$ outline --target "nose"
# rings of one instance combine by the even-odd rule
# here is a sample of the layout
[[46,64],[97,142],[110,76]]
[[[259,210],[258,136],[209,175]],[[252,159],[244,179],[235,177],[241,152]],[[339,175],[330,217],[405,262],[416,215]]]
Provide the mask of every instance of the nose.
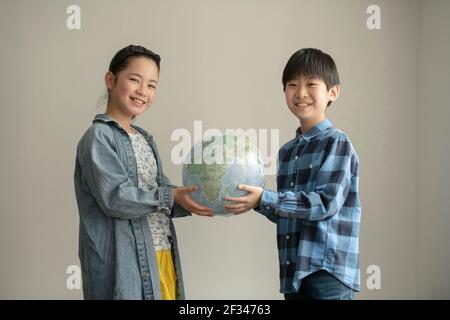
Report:
[[305,87],[303,86],[299,86],[296,92],[295,91],[295,96],[298,98],[304,98],[308,96],[308,93]]
[[146,90],[146,84],[143,82],[137,87],[136,92],[136,93],[142,96],[145,96]]

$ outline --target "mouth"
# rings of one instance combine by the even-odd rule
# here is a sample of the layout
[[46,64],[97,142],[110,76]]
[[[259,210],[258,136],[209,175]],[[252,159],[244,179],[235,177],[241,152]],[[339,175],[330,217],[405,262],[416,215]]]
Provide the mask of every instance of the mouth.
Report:
[[312,106],[312,103],[302,102],[296,102],[298,103],[294,103],[294,104],[297,108],[304,109],[308,107]]
[[145,105],[146,103],[145,101],[137,98],[131,97],[129,98],[136,104],[140,106]]

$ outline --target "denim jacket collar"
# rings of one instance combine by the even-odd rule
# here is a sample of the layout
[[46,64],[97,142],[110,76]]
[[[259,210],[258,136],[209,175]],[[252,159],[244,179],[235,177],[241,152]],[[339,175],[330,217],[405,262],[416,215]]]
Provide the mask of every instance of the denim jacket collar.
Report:
[[112,122],[113,122],[118,126],[120,127],[120,124],[112,117],[106,114],[98,114],[94,117],[93,122],[93,123],[98,122],[98,121],[107,123]]
[[[118,127],[119,128],[123,129],[119,123],[112,117],[106,114],[98,114],[94,117],[93,122],[93,123],[97,122],[112,123]],[[153,136],[146,131],[139,127],[133,124],[131,124],[131,127],[140,133],[144,135],[144,137],[149,137],[151,141],[152,139],[153,141]]]

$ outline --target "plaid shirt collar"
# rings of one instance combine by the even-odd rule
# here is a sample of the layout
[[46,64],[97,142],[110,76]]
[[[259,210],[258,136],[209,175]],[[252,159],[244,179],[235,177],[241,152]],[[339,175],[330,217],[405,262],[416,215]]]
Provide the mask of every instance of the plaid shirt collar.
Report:
[[308,130],[303,136],[301,131],[301,127],[296,128],[296,139],[298,139],[301,135],[303,139],[307,141],[307,142],[313,138],[318,135],[323,131],[327,129],[333,125],[329,119],[324,119],[309,130]]

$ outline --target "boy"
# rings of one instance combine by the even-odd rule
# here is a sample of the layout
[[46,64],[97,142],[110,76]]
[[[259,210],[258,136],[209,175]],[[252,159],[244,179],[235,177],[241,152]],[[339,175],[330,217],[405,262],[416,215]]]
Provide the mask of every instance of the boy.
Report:
[[292,55],[284,69],[282,80],[287,104],[290,110],[300,121],[295,138],[280,148],[278,156],[277,192],[246,185],[240,185],[241,189],[249,193],[243,197],[225,197],[233,203],[224,207],[237,215],[254,209],[277,224],[277,240],[280,270],[280,290],[286,299],[352,299],[356,291],[360,291],[359,250],[358,248],[361,210],[358,191],[359,177],[359,162],[358,157],[348,137],[341,131],[333,127],[325,114],[326,108],[337,99],[340,91],[339,77],[333,58],[319,50],[310,48],[297,51]]

